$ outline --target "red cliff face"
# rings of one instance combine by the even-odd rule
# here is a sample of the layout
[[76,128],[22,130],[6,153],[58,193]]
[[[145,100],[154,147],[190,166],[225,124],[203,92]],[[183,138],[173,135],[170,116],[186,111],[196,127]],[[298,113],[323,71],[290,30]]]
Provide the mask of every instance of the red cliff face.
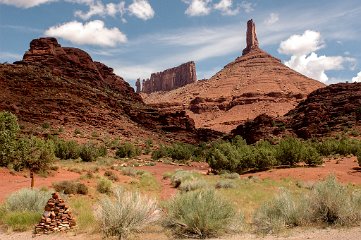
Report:
[[104,86],[119,91],[124,96],[134,101],[142,101],[139,95],[134,93],[134,91],[124,79],[114,74],[113,69],[108,67],[101,63],[93,61],[89,54],[80,49],[67,47],[62,47],[55,38],[48,37],[50,38],[41,38],[32,40],[30,44],[30,49],[25,53],[22,61],[16,62],[16,64],[35,65],[49,67],[54,75],[59,76],[65,76],[77,79],[80,81],[92,86]]
[[0,88],[2,92],[0,96],[0,111],[6,110],[15,113],[18,117],[21,123],[29,126],[28,131],[35,128],[43,123],[50,123],[54,129],[60,126],[67,130],[78,128],[85,132],[97,131],[108,134],[136,139],[156,138],[168,141],[180,141],[195,142],[202,139],[215,136],[214,132],[200,131],[196,130],[192,119],[183,111],[169,113],[147,106],[124,79],[114,74],[112,69],[101,63],[93,61],[89,54],[79,49],[62,47],[55,38],[40,38],[32,41],[29,49],[25,54],[22,61],[15,62],[15,64],[0,64]]
[[186,85],[197,81],[196,70],[195,63],[191,61],[183,64],[177,67],[165,70],[166,71],[151,74],[151,79],[143,80],[142,84],[142,88],[140,90],[140,79],[137,80],[136,84],[137,90],[135,91],[140,92],[149,93],[161,91],[169,91]]

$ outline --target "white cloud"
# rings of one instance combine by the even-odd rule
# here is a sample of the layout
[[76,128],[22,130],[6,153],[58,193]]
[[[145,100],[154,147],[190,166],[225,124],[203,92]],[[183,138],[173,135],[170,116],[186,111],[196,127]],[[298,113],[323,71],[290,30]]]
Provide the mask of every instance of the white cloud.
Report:
[[103,21],[95,20],[96,21],[91,21],[84,24],[76,21],[74,21],[51,27],[47,31],[46,29],[45,35],[49,36],[58,37],[62,38],[76,44],[81,44],[96,45],[106,47],[113,47],[120,43],[125,43],[127,40],[126,36],[117,28],[106,28]]
[[339,56],[319,56],[315,51],[325,47],[325,45],[319,32],[307,30],[301,35],[293,35],[286,40],[281,42],[278,52],[289,55],[292,55],[290,60],[285,62],[285,65],[311,78],[318,80],[322,82],[327,82],[329,79],[327,75],[326,76],[326,71],[331,70],[340,70],[344,68],[344,64],[347,63],[355,64],[355,59],[347,57]]
[[133,0],[133,3],[128,7],[128,11],[129,11],[131,15],[134,15],[139,18],[144,20],[148,20],[154,17],[155,14],[153,9],[147,0]]
[[324,47],[325,46],[320,33],[315,31],[307,30],[302,34],[304,35],[293,35],[286,40],[281,42],[280,46],[278,50],[281,53],[289,55],[296,55],[298,56],[311,53],[312,52],[316,51]]
[[219,3],[215,4],[214,5],[214,9],[219,10],[220,10],[223,15],[227,15],[231,16],[235,15],[239,13],[240,9],[239,7],[233,8],[233,0],[221,0]]
[[[89,10],[88,12],[84,12],[79,10],[75,12],[75,16],[79,17],[84,20],[87,20],[96,15],[104,17],[104,16],[108,16],[115,17],[117,13],[121,14],[122,19],[125,12],[125,3],[126,2],[122,1],[118,4],[113,3],[109,3],[105,5],[100,1],[92,1],[86,2],[88,1],[82,3],[84,3],[85,4],[89,6]],[[83,2],[80,2],[76,1],[76,3],[81,3]]]
[[0,4],[3,4],[15,6],[21,8],[29,8],[33,7],[46,3],[54,1],[57,1],[55,0],[0,0]]
[[270,13],[269,17],[263,22],[267,25],[272,25],[278,22],[279,20],[279,14],[275,13]]
[[361,72],[359,72],[356,77],[354,77],[352,78],[352,82],[361,82]]
[[250,12],[254,11],[254,6],[251,2],[243,1],[240,5],[240,6],[246,13],[250,13]]
[[190,16],[204,16],[210,14],[211,10],[211,5],[210,7],[211,0],[184,0],[182,1],[190,5],[188,7],[184,13]]

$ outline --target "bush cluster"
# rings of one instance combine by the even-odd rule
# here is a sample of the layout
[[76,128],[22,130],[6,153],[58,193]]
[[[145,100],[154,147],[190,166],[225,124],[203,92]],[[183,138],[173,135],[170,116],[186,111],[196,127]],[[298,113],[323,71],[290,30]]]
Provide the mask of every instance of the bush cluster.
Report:
[[161,158],[168,157],[178,161],[185,161],[189,160],[193,158],[195,160],[202,151],[198,151],[198,147],[190,144],[182,143],[175,143],[169,146],[165,146],[161,145],[159,149],[152,152],[152,159],[157,160]]
[[68,181],[64,180],[66,181],[57,182],[52,184],[54,189],[58,192],[62,192],[65,194],[79,194],[86,195],[88,192],[88,188],[85,184],[77,182],[72,181]]
[[75,159],[79,158],[80,151],[80,147],[77,142],[73,141],[58,140],[56,141],[55,142],[55,156],[59,158],[60,159],[66,160],[71,159]]
[[120,158],[133,158],[140,155],[141,154],[141,150],[140,148],[136,146],[131,143],[127,142],[124,143],[119,145],[116,152],[116,156]]
[[276,232],[286,227],[303,226],[314,224],[344,225],[349,226],[357,224],[361,219],[361,194],[356,192],[350,193],[347,188],[338,183],[335,178],[331,176],[315,185],[310,194],[299,197],[293,196],[290,193],[283,191],[274,199],[266,203],[257,210],[255,214],[254,221],[256,227],[259,232],[269,233]]

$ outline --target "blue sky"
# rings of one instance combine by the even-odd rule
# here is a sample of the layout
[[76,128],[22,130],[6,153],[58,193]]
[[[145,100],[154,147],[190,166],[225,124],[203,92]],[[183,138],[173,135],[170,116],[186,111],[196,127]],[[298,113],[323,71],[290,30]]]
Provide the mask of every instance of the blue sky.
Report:
[[143,78],[149,77],[150,73],[160,71],[192,60],[196,62],[198,79],[208,78],[239,56],[245,46],[246,20],[253,18],[256,24],[260,47],[281,60],[287,65],[304,74],[328,84],[347,81],[361,81],[361,4],[359,0],[340,1],[336,0],[301,1],[269,0],[117,0],[0,0],[0,62],[11,62],[21,59],[23,54],[29,47],[29,43],[32,39],[44,36],[55,36],[62,46],[78,47],[90,53],[93,59],[104,63],[113,68],[116,73],[132,84],[138,77]]

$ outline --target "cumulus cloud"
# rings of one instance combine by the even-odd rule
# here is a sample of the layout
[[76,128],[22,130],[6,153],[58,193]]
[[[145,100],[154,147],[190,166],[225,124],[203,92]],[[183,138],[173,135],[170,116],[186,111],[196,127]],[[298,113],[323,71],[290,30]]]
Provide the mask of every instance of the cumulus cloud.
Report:
[[3,4],[15,6],[21,8],[29,8],[33,7],[46,3],[51,2],[56,0],[0,0],[0,4]]
[[[125,6],[125,2],[123,1],[119,2],[118,4],[112,3],[105,4],[104,5],[102,1],[90,1],[86,0],[78,2],[80,1],[76,0],[75,3],[81,3],[85,4],[89,6],[89,10],[87,12],[79,11],[81,10],[75,11],[75,16],[76,16],[84,20],[87,20],[94,16],[100,16],[104,17],[105,16],[109,16],[114,17],[119,13],[122,19],[126,11]],[[70,1],[74,2],[74,1],[73,0]]]
[[239,13],[240,9],[239,7],[233,8],[233,0],[221,0],[219,3],[215,4],[214,5],[214,9],[219,10],[220,10],[223,15],[227,15],[231,16],[235,15]]
[[84,24],[80,22],[74,21],[51,27],[47,31],[46,29],[45,35],[49,36],[58,37],[62,38],[76,44],[84,45],[96,45],[106,47],[113,47],[120,43],[125,43],[127,40],[126,36],[117,28],[106,28],[103,21],[95,20],[96,21],[91,21]]
[[354,77],[352,78],[352,82],[361,82],[361,72],[359,72],[356,77]]
[[301,35],[293,35],[286,40],[281,42],[280,46],[278,50],[281,53],[289,55],[296,55],[298,56],[311,53],[312,52],[316,51],[324,47],[325,46],[320,33],[315,31],[307,30]]
[[285,62],[285,66],[286,65],[295,70],[311,78],[318,80],[322,82],[327,82],[329,79],[327,75],[326,76],[326,71],[331,70],[340,70],[344,68],[345,63],[349,63],[354,64],[356,59],[340,56],[319,56],[315,51],[325,47],[325,45],[319,32],[307,30],[301,35],[293,35],[286,40],[281,42],[278,52],[288,55],[292,55],[290,60]]
[[133,3],[128,7],[128,11],[129,11],[131,15],[135,15],[137,17],[141,19],[146,20],[153,18],[155,14],[153,9],[147,0],[133,0]]
[[182,1],[190,5],[188,7],[184,13],[190,16],[204,16],[210,14],[212,8],[211,7],[211,0],[184,0]]
[[279,20],[279,14],[275,13],[270,13],[269,17],[263,22],[267,25],[272,25],[278,22]]

